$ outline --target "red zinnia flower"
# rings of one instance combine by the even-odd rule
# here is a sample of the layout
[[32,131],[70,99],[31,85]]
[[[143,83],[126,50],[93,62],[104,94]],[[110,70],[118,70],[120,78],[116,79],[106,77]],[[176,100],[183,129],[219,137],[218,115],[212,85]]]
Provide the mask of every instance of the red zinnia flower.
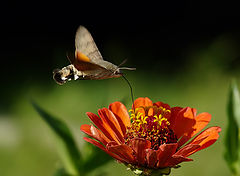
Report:
[[212,116],[208,113],[196,114],[196,109],[188,107],[185,108],[177,107],[172,108],[167,104],[160,102],[153,103],[149,98],[139,98],[135,100],[134,105],[135,110],[130,110],[131,114],[130,117],[125,106],[119,102],[110,103],[109,109],[105,108],[97,110],[100,117],[90,112],[86,113],[95,125],[82,125],[81,130],[85,133],[93,138],[84,138],[86,141],[91,143],[103,150],[117,160],[123,163],[133,169],[141,172],[145,175],[147,175],[157,171],[161,174],[169,174],[172,167],[177,167],[178,164],[185,161],[192,161],[188,156],[213,144],[218,139],[221,128],[219,127],[211,127],[203,131],[197,135],[209,122]]

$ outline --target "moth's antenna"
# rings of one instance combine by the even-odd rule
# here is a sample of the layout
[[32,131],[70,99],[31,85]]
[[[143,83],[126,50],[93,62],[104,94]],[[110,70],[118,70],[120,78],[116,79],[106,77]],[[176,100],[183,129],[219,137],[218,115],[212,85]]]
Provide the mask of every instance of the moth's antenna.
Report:
[[123,67],[118,68],[121,70],[136,70],[136,68]]
[[126,59],[122,61],[118,66],[118,68],[127,62],[127,59]]
[[131,94],[131,97],[133,106],[133,110],[135,113],[134,101],[133,90],[131,85],[127,78],[125,77],[123,73],[121,74],[122,76],[129,86]]
[[121,70],[136,70],[136,68],[120,67],[120,66],[124,65],[127,61],[127,59],[123,60],[117,67],[118,68]]

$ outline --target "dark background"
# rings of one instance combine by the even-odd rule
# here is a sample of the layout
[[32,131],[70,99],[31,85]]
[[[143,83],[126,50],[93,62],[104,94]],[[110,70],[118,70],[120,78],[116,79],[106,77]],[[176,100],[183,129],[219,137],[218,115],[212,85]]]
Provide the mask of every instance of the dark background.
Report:
[[[197,45],[204,48],[206,43],[211,42],[215,37],[225,33],[232,33],[235,38],[239,38],[239,31],[240,27],[237,7],[232,4],[209,4],[186,2],[165,2],[157,4],[153,4],[145,2],[141,3],[125,3],[123,2],[101,3],[78,1],[78,3],[62,2],[55,3],[33,2],[27,2],[4,4],[1,9],[1,47],[0,51],[1,63],[1,90],[4,101],[1,105],[3,111],[11,102],[11,98],[7,98],[10,92],[13,97],[18,94],[21,87],[26,82],[39,82],[46,81],[46,77],[50,78],[51,71],[55,68],[67,65],[66,52],[74,51],[74,38],[76,29],[80,25],[84,25],[92,34],[98,46],[104,57],[108,60],[116,64],[120,64],[122,60],[128,59],[127,65],[133,66],[139,69],[161,74],[176,74],[185,70],[187,59],[184,52],[193,46]],[[111,45],[122,48],[120,56],[111,56],[109,51],[104,52],[105,43],[112,41]],[[225,69],[231,70],[239,68],[240,58],[237,57],[223,62]],[[158,65],[162,65],[160,70]]]

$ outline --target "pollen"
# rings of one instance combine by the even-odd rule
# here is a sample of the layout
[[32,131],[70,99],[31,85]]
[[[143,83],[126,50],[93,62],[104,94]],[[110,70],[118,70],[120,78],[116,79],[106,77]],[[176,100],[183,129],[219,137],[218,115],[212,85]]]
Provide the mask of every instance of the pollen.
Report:
[[125,136],[125,143],[128,144],[131,139],[136,138],[143,138],[150,141],[151,143],[151,148],[156,150],[158,149],[160,145],[165,144],[173,143],[177,142],[177,138],[173,131],[173,130],[170,129],[170,122],[167,120],[170,118],[171,114],[171,110],[163,107],[151,106],[147,107],[142,107],[136,108],[134,111],[133,109],[129,110],[130,114],[131,125],[132,126],[128,127],[127,132]]

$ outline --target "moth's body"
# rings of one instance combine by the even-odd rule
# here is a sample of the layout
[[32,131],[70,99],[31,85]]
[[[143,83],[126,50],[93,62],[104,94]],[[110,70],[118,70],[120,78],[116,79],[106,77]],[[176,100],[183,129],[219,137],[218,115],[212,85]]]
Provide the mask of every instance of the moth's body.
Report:
[[[75,44],[76,49],[75,54],[74,56],[68,56],[69,61],[72,64],[61,69],[55,69],[53,72],[53,77],[56,82],[61,85],[70,80],[84,79],[84,80],[88,79],[93,80],[104,79],[118,77],[122,76],[121,72],[119,67],[107,61],[103,60],[103,59],[91,35],[84,26],[80,26],[77,31],[76,33]],[[124,68],[126,69],[130,69],[131,71],[131,68]]]
[[53,71],[53,75],[54,79],[57,83],[61,85],[65,83],[67,82],[65,81],[76,80],[95,80],[111,78],[116,78],[121,76],[120,70],[118,68],[114,71],[116,72],[106,72],[102,71],[102,68],[91,70],[80,71],[77,69],[76,69],[74,65],[71,64],[67,66],[62,68],[63,69],[56,69]]

